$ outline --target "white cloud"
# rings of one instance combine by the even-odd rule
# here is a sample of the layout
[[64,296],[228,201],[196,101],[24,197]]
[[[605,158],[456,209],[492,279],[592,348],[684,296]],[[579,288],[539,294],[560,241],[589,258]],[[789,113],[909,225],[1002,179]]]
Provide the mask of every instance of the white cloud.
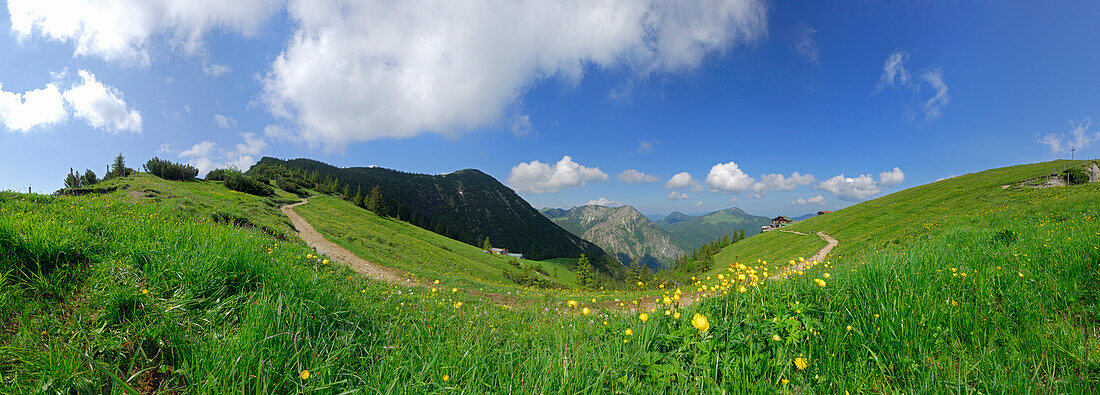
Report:
[[922,79],[931,85],[935,93],[933,97],[926,101],[924,106],[925,120],[928,121],[936,119],[942,116],[941,109],[948,104],[950,98],[947,92],[948,88],[943,79],[942,70],[938,68],[924,72],[921,76]]
[[793,190],[800,186],[809,185],[816,181],[815,177],[810,174],[803,175],[798,172],[793,172],[789,177],[785,177],[781,174],[768,174],[760,176],[760,181],[754,183],[751,188],[754,193],[757,197],[761,197],[767,194],[767,192],[775,190],[782,191],[788,191]]
[[792,202],[792,204],[797,205],[816,205],[823,206],[827,203],[825,199],[822,195],[819,195],[808,198],[799,198]]
[[668,200],[686,200],[691,198],[688,194],[679,192],[677,191],[672,191],[667,195]]
[[693,187],[697,186],[697,184],[690,173],[686,172],[680,172],[671,177],[666,183],[665,188],[670,189],[680,189],[689,187]]
[[754,179],[747,174],[743,172],[735,162],[715,164],[709,172],[705,182],[708,187],[718,190],[730,192],[741,192],[751,189],[755,184]]
[[693,206],[697,208],[703,205],[703,201],[697,201],[697,203]]
[[97,81],[94,75],[84,70],[79,71],[82,82],[65,92],[62,96],[68,105],[73,109],[75,117],[84,119],[92,127],[114,133],[119,133],[124,131],[138,133],[142,131],[142,116],[138,111],[129,109],[120,92],[111,86],[107,86]]
[[881,190],[870,174],[866,175],[861,175],[854,178],[845,176],[841,174],[825,181],[819,184],[818,188],[829,192],[842,199],[852,201],[862,200],[880,192]]
[[510,106],[515,105],[530,88],[547,79],[559,78],[567,85],[579,84],[587,68],[623,70],[636,78],[696,68],[708,55],[766,36],[767,5],[761,0],[702,0],[669,2],[646,0],[623,2],[515,2],[500,0],[469,2],[418,0],[395,2],[388,1],[292,0],[286,9],[297,28],[264,77],[262,98],[271,113],[297,124],[296,130],[307,140],[338,146],[350,141],[411,137],[425,132],[452,135],[496,124]]
[[232,71],[231,67],[227,65],[215,64],[207,64],[203,66],[203,72],[207,75],[216,77],[227,74]]
[[224,129],[231,129],[235,128],[237,124],[235,120],[231,117],[221,114],[214,114],[214,120],[216,124],[220,127]]
[[956,177],[959,175],[955,174],[952,174],[945,177],[937,178],[936,182],[940,181]]
[[622,206],[623,202],[613,201],[603,197],[598,198],[600,199],[590,200],[584,205],[594,205],[611,207],[615,207]]
[[617,179],[621,182],[628,183],[651,182],[656,182],[660,180],[656,177],[634,169],[628,169],[618,174]]
[[[910,55],[905,50],[897,49],[886,60],[875,91],[877,93],[886,88],[907,88],[919,93],[920,88],[919,81],[913,81],[911,74],[905,68],[905,63]],[[920,79],[929,85],[934,93],[932,97],[923,102],[924,121],[931,121],[941,117],[943,108],[951,101],[941,68],[930,68],[920,74]],[[915,120],[917,115],[913,108],[916,103],[912,105],[906,105],[904,115],[906,119]]]
[[893,186],[899,184],[904,181],[905,175],[899,167],[894,167],[892,170],[880,173],[878,180],[879,185],[887,187]]
[[805,28],[801,34],[801,38],[796,42],[795,47],[796,51],[809,59],[811,63],[820,65],[819,56],[819,50],[814,36],[817,32],[817,30],[813,28]]
[[26,133],[37,127],[44,127],[59,123],[65,120],[68,114],[61,93],[55,84],[50,83],[43,88],[21,93],[4,91],[0,84],[0,123],[8,130]]
[[215,29],[227,29],[250,35],[259,31],[258,27],[283,6],[283,0],[243,0],[239,1],[201,0],[178,1],[172,0],[8,0],[8,9],[12,30],[23,40],[36,35],[54,40],[72,43],[75,47],[74,55],[98,57],[107,61],[148,64],[150,59],[150,49],[155,47],[154,36],[161,37],[174,46],[181,46],[189,52],[197,51],[206,32]]
[[884,64],[883,71],[876,87],[876,91],[880,91],[887,87],[904,87],[908,85],[911,78],[909,72],[905,69],[904,64],[908,57],[908,53],[901,49],[897,49],[888,57]]
[[641,154],[646,153],[644,154],[652,153],[653,151],[654,142],[649,141],[645,140],[638,140],[638,145],[636,149],[636,153]]
[[512,168],[508,180],[509,186],[518,191],[536,194],[545,193],[554,193],[566,188],[583,186],[590,182],[609,181],[609,176],[597,167],[586,167],[573,161],[569,155],[564,157],[553,166],[536,160],[519,164]]
[[1092,121],[1090,117],[1086,117],[1082,121],[1078,123],[1070,121],[1068,123],[1071,129],[1068,133],[1050,133],[1038,138],[1036,142],[1047,145],[1050,149],[1052,154],[1069,152],[1070,148],[1075,148],[1079,150],[1092,143],[1100,140],[1100,133],[1089,134],[1087,130],[1091,127]]
[[215,142],[207,141],[202,141],[179,153],[178,157],[197,168],[200,175],[204,175],[211,170],[231,166],[244,171],[256,163],[255,157],[267,147],[267,143],[253,133],[245,133],[241,135],[243,142],[235,145],[234,149],[228,150],[218,148]]
[[512,116],[511,132],[517,137],[525,137],[535,132],[534,131],[533,125],[528,115],[523,115],[517,114]]

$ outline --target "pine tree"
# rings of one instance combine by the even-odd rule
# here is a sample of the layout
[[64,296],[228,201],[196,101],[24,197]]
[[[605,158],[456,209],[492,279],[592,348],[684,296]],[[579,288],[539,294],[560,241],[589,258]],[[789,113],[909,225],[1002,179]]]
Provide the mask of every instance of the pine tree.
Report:
[[91,185],[95,184],[99,182],[95,173],[91,169],[86,169],[85,173],[84,173],[82,181],[84,185]]
[[70,168],[70,172],[65,179],[64,184],[66,188],[76,188],[81,186],[81,179],[75,175],[72,168]]
[[125,164],[125,159],[122,153],[119,153],[117,157],[115,158],[113,166],[110,173],[113,178],[124,177],[130,174]]
[[488,251],[490,251],[492,248],[489,237],[485,237],[484,239],[483,246],[483,250]]
[[739,235],[738,240],[742,240],[746,238],[745,231],[744,229],[741,229]]
[[585,254],[582,253],[578,261],[578,268],[576,274],[576,280],[579,287],[584,288],[595,287],[595,281],[591,265]]
[[352,203],[356,205],[356,206],[363,207],[364,205],[364,198],[361,193],[361,186],[357,187],[355,196],[352,199]]
[[352,192],[350,184],[345,184],[344,188],[343,189],[343,198],[347,200],[349,200],[353,197],[351,193]]
[[387,207],[386,207],[380,186],[376,185],[370,192],[367,199],[367,209],[380,216],[386,216],[387,212]]

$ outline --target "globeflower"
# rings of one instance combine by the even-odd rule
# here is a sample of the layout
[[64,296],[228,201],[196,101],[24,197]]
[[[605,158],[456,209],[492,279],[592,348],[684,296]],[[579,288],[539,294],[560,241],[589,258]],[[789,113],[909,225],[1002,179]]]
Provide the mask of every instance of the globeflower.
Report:
[[574,300],[568,300],[567,303],[568,307],[572,308],[576,308],[578,306],[578,302]]
[[681,315],[681,313],[680,312],[676,312],[673,314],[673,318],[675,319],[679,319]]
[[696,313],[692,318],[692,322],[693,326],[701,332],[705,332],[709,330],[710,326],[708,321],[706,317],[700,314]]
[[643,323],[647,322],[649,318],[649,315],[645,313],[641,313],[638,317]]
[[626,330],[625,328],[624,335],[627,336],[632,336],[633,334],[632,330],[631,328],[627,328]]
[[590,313],[590,309],[588,307],[584,307],[581,312],[582,312],[583,315],[589,315]]
[[309,378],[310,376],[310,372],[307,370],[302,370],[300,373],[300,378],[303,380],[305,380]]
[[814,282],[821,287],[826,287],[826,283],[824,280],[820,279],[814,279]]

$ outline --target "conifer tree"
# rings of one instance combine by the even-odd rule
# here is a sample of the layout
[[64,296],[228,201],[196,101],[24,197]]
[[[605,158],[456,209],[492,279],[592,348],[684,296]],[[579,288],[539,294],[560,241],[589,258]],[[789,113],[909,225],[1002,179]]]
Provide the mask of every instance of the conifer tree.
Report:
[[483,246],[483,250],[488,251],[490,251],[492,248],[489,237],[485,237],[484,239]]
[[592,270],[591,264],[585,254],[582,253],[578,261],[578,268],[576,274],[576,280],[579,287],[583,288],[594,287],[595,285],[595,279]]
[[361,186],[357,187],[355,196],[352,199],[352,203],[356,205],[356,206],[363,207],[364,205],[364,198],[361,193]]
[[380,216],[386,216],[386,207],[380,186],[376,185],[370,192],[367,199],[367,209]]

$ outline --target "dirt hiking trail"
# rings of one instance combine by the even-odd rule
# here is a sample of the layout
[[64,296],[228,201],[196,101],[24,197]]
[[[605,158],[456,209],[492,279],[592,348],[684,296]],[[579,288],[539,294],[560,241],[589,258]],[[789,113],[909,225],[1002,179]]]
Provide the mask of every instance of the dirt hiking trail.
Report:
[[293,210],[292,208],[308,203],[308,198],[300,202],[280,207],[281,211],[289,217],[299,237],[318,252],[346,265],[360,274],[373,279],[401,285],[417,285],[415,281],[411,280],[407,272],[394,268],[374,264],[356,255],[350,251],[326,239],[302,217]]

